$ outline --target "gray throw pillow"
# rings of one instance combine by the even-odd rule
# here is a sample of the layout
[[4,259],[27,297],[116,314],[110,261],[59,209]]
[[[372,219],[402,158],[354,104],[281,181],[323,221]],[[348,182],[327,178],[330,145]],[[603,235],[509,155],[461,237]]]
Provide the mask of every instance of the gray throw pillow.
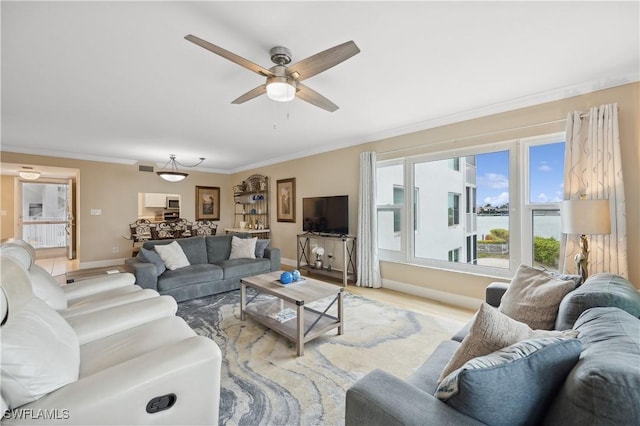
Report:
[[540,424],[556,393],[580,357],[581,345],[579,339],[564,337],[550,337],[537,339],[527,339],[488,355],[470,360],[443,380],[436,391],[435,396],[459,411],[484,423],[498,426],[523,425],[535,425]]
[[162,259],[158,254],[158,253],[153,250],[149,250],[144,248],[140,248],[140,253],[139,251],[138,257],[141,261],[147,263],[151,263],[155,265],[157,273],[157,276],[161,275],[166,269],[166,267]]
[[533,329],[553,330],[560,304],[565,295],[575,289],[575,282],[571,280],[562,280],[554,278],[548,273],[525,265],[521,265],[512,280],[501,301],[499,310],[511,318],[529,325]]
[[264,256],[265,249],[269,246],[270,240],[271,239],[258,239],[256,243],[255,254],[256,258],[263,258]]
[[576,337],[577,333],[571,330],[565,332],[544,330],[533,330],[527,325],[511,318],[501,313],[495,308],[483,302],[470,327],[469,332],[455,352],[442,372],[439,381],[443,380],[448,375],[459,368],[468,361],[479,356],[483,356],[523,340],[533,338],[567,336]]

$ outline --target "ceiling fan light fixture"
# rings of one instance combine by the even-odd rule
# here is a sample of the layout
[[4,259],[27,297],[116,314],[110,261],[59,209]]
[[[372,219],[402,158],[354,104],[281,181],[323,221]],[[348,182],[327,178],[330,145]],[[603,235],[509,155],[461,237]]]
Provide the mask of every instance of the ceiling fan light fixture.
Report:
[[266,87],[267,95],[270,99],[279,102],[288,102],[294,99],[296,91],[295,83],[291,80],[285,77],[269,77],[267,81]]

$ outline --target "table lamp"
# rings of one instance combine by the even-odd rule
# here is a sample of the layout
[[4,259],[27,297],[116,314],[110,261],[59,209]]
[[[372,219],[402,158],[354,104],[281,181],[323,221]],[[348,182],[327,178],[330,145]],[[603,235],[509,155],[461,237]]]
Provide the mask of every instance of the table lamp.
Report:
[[576,254],[574,258],[578,272],[583,277],[583,281],[587,279],[588,275],[588,258],[589,252],[587,235],[602,235],[611,233],[610,208],[610,204],[609,200],[597,199],[599,200],[588,200],[585,195],[581,195],[580,199],[562,201],[561,206],[561,232],[567,234],[580,234],[580,240],[581,252]]

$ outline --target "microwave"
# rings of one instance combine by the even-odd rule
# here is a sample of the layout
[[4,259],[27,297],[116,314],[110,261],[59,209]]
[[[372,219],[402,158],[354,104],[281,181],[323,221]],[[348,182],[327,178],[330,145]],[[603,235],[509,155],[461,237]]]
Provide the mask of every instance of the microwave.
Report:
[[169,209],[179,209],[180,207],[180,199],[177,197],[167,197],[166,202],[166,208]]

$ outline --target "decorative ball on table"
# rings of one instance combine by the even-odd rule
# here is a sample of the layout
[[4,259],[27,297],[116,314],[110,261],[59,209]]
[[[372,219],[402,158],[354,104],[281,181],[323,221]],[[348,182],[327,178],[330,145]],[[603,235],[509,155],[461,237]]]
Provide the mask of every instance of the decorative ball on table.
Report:
[[286,271],[282,273],[280,277],[280,282],[283,284],[288,284],[292,282],[293,281],[293,277],[291,272]]
[[295,270],[291,271],[292,279],[294,281],[298,281],[300,278],[300,273],[297,269],[293,269]]

